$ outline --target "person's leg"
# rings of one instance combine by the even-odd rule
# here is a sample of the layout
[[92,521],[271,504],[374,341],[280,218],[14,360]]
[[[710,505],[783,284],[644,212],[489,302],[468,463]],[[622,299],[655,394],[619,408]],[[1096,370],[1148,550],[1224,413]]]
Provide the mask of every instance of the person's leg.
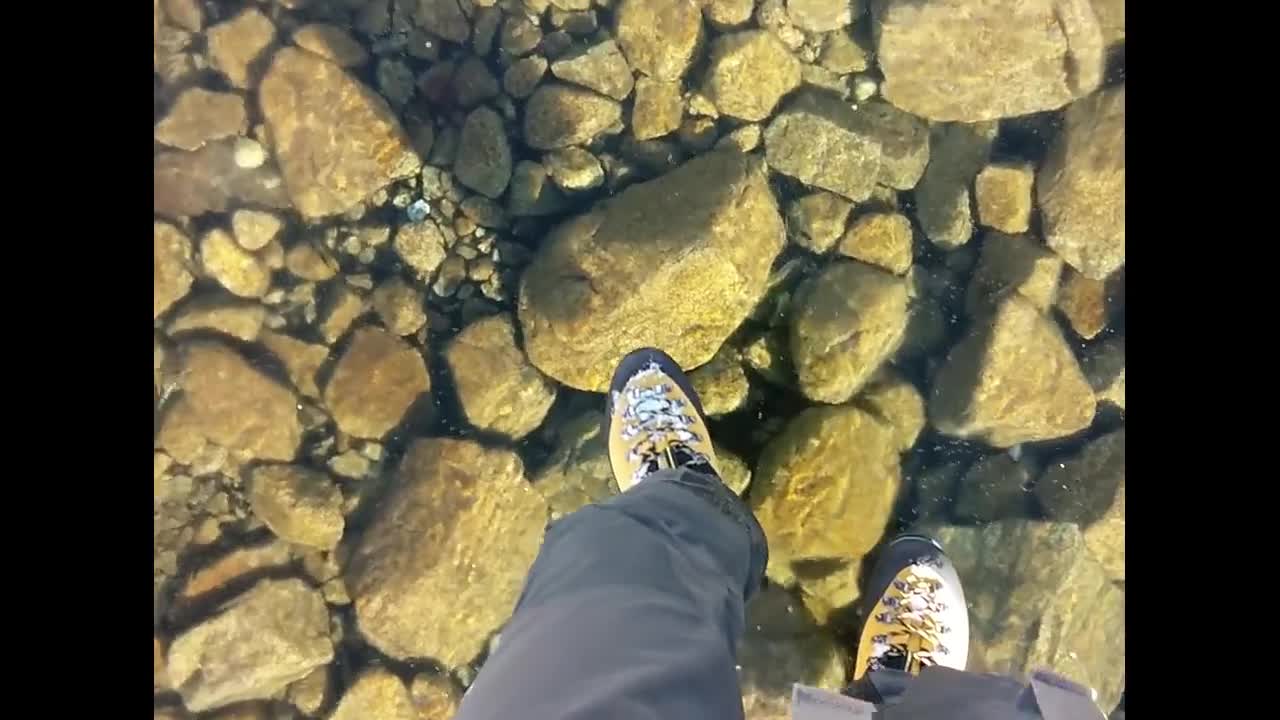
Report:
[[760,584],[766,555],[763,535],[748,509],[716,477],[681,469],[663,469],[607,503],[585,507],[551,527],[510,623],[462,702],[457,720],[500,718],[662,718],[666,720],[743,717],[736,666],[736,646],[743,632],[744,603]]

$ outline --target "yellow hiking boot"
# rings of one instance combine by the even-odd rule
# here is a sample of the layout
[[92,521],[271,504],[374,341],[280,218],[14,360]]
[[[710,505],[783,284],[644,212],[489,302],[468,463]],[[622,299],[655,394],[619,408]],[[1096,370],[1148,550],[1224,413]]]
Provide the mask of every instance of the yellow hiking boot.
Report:
[[632,352],[621,360],[610,384],[606,433],[612,470],[620,490],[625,492],[654,471],[664,468],[688,467],[719,476],[719,470],[699,398],[678,364],[661,350],[646,348]]
[[872,670],[891,669],[918,675],[925,666],[940,666],[963,670],[967,661],[969,632],[967,607],[958,575],[936,541],[922,535],[909,534],[898,537],[889,543],[870,577],[866,602],[867,611],[859,642],[853,677],[855,683]]

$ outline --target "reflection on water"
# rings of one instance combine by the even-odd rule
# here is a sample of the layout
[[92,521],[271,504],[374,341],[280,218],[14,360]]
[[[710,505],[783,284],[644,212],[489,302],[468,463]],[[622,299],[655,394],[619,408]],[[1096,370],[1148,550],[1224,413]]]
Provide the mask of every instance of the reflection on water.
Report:
[[889,0],[279,0],[272,2],[154,0],[154,547],[156,718],[234,708],[255,717],[308,716],[449,717],[510,610],[548,521],[615,493],[600,427],[604,388],[616,360],[638,345],[659,345],[687,366],[708,411],[727,482],[753,506],[771,540],[770,588],[754,606],[742,662],[748,718],[785,717],[790,681],[840,686],[861,622],[855,605],[878,547],[897,530],[923,526],[942,537],[966,582],[973,629],[970,666],[1017,674],[1045,664],[1088,684],[1124,716],[1124,0]]

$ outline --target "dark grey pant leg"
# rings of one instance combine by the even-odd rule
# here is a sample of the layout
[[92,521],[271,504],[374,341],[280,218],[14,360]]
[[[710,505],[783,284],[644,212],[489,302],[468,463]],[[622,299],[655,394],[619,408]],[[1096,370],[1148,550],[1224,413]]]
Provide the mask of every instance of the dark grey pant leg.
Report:
[[508,719],[649,718],[669,720],[743,717],[736,663],[737,644],[743,633],[745,601],[759,588],[768,555],[763,534],[747,507],[715,478],[682,470],[656,473],[631,490],[602,504],[587,506],[552,526],[527,579],[524,591],[493,655],[488,659],[462,701],[457,720]]

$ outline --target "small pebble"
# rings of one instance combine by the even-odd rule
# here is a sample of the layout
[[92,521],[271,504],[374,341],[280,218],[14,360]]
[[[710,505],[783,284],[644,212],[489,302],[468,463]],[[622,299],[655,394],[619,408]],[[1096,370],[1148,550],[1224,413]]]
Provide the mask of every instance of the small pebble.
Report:
[[360,449],[361,454],[373,461],[377,462],[381,460],[384,454],[384,449],[381,444],[373,442],[365,442]]
[[427,201],[421,198],[408,205],[407,214],[410,221],[416,223],[421,223],[430,215],[431,207]]
[[236,140],[234,148],[234,162],[239,168],[250,169],[261,167],[266,161],[266,151],[258,141],[243,137]]
[[464,214],[456,216],[453,223],[455,232],[461,237],[471,235],[476,229],[476,223]]
[[366,247],[360,251],[357,257],[362,264],[372,264],[376,258],[376,251],[370,247]]
[[347,275],[346,280],[349,285],[367,290],[372,290],[373,286],[373,281],[370,275],[366,274]]
[[853,89],[855,98],[859,101],[866,101],[875,95],[878,90],[878,85],[875,80],[865,75],[860,75],[855,78]]
[[479,257],[473,262],[469,264],[468,274],[471,279],[477,281],[484,281],[490,278],[495,271],[494,261],[487,257]]
[[472,260],[479,257],[479,251],[473,247],[468,245],[459,243],[454,248],[456,254],[467,260]]
[[344,252],[351,255],[357,255],[362,248],[360,241],[356,236],[350,235],[343,240],[341,246]]

